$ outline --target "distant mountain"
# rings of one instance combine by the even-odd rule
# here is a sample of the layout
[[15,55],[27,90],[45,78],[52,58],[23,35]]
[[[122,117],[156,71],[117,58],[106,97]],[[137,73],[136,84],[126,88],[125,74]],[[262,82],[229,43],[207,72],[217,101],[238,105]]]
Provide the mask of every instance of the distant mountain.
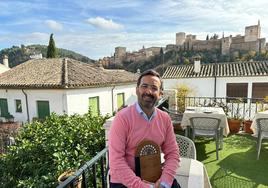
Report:
[[[42,54],[43,57],[46,57],[47,51],[47,46],[45,45],[28,45],[30,46],[21,45],[20,47],[16,46],[10,47],[12,48],[7,48],[0,51],[0,59],[1,59],[3,55],[8,55],[9,59],[9,66],[12,67],[13,67],[26,61],[30,59],[30,56],[35,55]],[[59,57],[66,57],[74,59],[82,62],[89,63],[94,63],[95,61],[87,57],[72,51],[60,48],[57,48]]]

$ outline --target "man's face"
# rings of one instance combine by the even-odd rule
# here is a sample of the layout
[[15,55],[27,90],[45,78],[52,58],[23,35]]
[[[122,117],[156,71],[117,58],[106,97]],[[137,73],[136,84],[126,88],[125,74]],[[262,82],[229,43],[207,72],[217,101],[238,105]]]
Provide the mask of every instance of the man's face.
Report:
[[160,80],[158,77],[150,75],[147,75],[143,77],[142,78],[139,86],[136,87],[136,92],[138,99],[138,101],[142,108],[151,109],[152,109],[162,94],[162,92],[160,88],[161,84]]

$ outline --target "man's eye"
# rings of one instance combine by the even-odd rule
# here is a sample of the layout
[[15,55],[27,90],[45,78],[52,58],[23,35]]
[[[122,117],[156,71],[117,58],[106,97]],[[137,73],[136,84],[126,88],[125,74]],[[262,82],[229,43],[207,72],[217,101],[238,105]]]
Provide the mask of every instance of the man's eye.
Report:
[[142,88],[148,88],[148,85],[142,84],[144,85],[141,85]]
[[152,87],[152,90],[157,91],[159,89],[156,87]]

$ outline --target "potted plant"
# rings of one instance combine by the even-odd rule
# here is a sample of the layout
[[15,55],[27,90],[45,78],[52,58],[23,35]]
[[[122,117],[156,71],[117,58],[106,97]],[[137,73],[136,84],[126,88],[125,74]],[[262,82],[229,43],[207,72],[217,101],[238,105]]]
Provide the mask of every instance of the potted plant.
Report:
[[244,132],[246,133],[253,134],[253,132],[251,128],[252,120],[248,119],[249,120],[244,120],[243,123],[244,126],[243,127]]
[[242,122],[241,119],[237,118],[228,118],[228,122],[230,133],[233,133],[234,134],[239,132],[240,131],[241,123]]
[[229,128],[230,132],[231,133],[235,134],[239,132],[241,127],[242,120],[240,112],[240,108],[239,105],[241,101],[242,100],[238,99],[230,102],[232,102],[232,107],[233,113],[228,107],[228,115],[232,114],[232,116],[229,116],[228,121]]

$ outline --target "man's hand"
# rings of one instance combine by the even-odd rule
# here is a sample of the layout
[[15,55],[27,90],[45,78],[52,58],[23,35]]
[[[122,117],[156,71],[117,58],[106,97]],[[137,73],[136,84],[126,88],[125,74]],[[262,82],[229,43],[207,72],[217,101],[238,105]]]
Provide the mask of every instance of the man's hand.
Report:
[[159,178],[155,184],[155,188],[163,188],[160,184],[160,180]]
[[144,182],[151,185],[155,188],[155,183],[150,182],[145,180],[141,180]]

